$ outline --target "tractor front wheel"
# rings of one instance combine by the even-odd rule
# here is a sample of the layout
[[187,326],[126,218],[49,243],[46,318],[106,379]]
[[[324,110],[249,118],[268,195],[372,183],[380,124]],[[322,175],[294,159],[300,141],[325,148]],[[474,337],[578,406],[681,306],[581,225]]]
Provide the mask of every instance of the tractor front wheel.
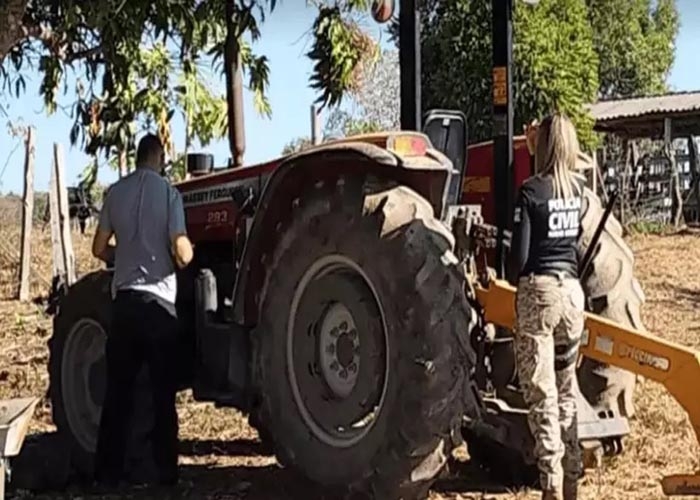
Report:
[[452,255],[449,235],[433,217],[432,206],[404,186],[365,197],[342,179],[334,186],[317,186],[318,191],[301,198],[293,208],[292,222],[279,237],[263,292],[259,327],[256,333],[255,368],[260,403],[255,419],[271,438],[280,463],[290,465],[315,482],[339,490],[361,491],[386,500],[422,498],[460,439],[459,432],[463,409],[463,392],[471,358],[460,343],[459,335],[468,336],[471,314],[463,291],[464,282]]
[[[54,331],[49,343],[49,375],[50,379],[49,396],[51,401],[53,420],[60,437],[64,440],[74,472],[83,479],[91,479],[93,472],[93,464],[106,382],[106,366],[104,352],[107,337],[110,333],[111,311],[110,283],[111,274],[105,271],[98,271],[84,277],[70,288],[66,296],[62,298],[58,313],[54,319]],[[147,474],[151,466],[148,437],[153,415],[147,370],[143,370],[138,379],[135,397],[135,409],[131,427],[130,460],[129,468],[142,474]]]

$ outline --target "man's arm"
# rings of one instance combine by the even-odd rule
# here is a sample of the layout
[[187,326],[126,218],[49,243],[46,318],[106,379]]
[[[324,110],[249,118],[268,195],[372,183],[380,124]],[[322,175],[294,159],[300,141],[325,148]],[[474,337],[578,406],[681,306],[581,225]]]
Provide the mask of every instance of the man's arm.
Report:
[[193,250],[192,245],[187,235],[186,229],[184,209],[180,193],[172,189],[169,210],[169,232],[173,257],[177,267],[181,269],[187,266],[191,261],[193,257]]
[[98,228],[93,239],[92,252],[95,257],[103,261],[108,265],[114,263],[115,253],[115,246],[108,244],[113,234],[113,233],[104,231]]
[[110,218],[109,195],[107,192],[100,215],[98,225],[92,244],[92,252],[95,257],[103,261],[109,265],[114,262],[115,254],[115,247],[109,244],[109,242],[114,233]]
[[508,279],[511,285],[516,286],[520,273],[525,266],[528,260],[531,234],[531,224],[524,196],[521,189],[519,193],[514,212],[514,226],[510,252],[510,260],[508,268],[509,272]]

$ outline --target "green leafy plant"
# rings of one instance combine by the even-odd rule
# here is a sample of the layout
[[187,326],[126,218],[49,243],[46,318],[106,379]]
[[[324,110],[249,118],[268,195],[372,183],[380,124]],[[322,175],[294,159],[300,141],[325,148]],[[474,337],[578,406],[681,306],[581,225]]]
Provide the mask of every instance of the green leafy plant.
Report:
[[[4,97],[21,95],[25,88],[26,71],[31,68],[38,69],[42,77],[40,89],[48,113],[57,111],[59,96],[74,92],[76,98],[72,110],[75,122],[70,134],[71,143],[79,144],[91,155],[105,154],[111,164],[127,170],[134,146],[134,138],[139,129],[155,130],[168,146],[173,161],[177,163],[182,152],[172,144],[170,136],[171,120],[178,111],[185,118],[187,133],[186,151],[194,139],[206,144],[226,133],[225,100],[212,92],[202,77],[201,65],[209,57],[217,69],[222,72],[228,20],[234,28],[232,41],[239,49],[241,67],[257,111],[268,118],[273,113],[266,95],[270,74],[267,56],[255,53],[254,47],[261,35],[260,26],[276,7],[276,0],[233,0],[227,12],[226,3],[217,0],[5,0],[0,5],[0,18],[6,28],[0,36],[0,79]],[[313,46],[309,54],[315,65],[310,83],[320,92],[319,103],[332,106],[339,103],[343,95],[356,89],[377,53],[376,43],[361,28],[369,6],[369,0],[344,0],[329,2],[308,2],[319,11],[312,30]],[[68,75],[80,76],[75,88],[68,87]]]
[[[594,148],[599,140],[592,130],[592,121],[584,106],[600,98],[648,95],[666,91],[666,79],[674,59],[674,42],[678,29],[678,16],[674,0],[542,0],[535,7],[514,1],[514,81],[515,132],[521,132],[523,123],[556,109],[566,111],[575,120],[583,147]],[[460,109],[467,114],[471,141],[491,139],[491,84],[491,0],[425,0],[422,4],[422,73],[424,109],[443,107]],[[397,25],[393,24],[390,33],[397,36]]]

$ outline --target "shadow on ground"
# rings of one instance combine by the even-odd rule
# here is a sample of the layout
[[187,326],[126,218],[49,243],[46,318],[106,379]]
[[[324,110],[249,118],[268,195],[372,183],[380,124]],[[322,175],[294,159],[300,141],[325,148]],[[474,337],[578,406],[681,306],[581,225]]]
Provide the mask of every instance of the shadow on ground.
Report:
[[[191,498],[195,499],[210,500],[337,500],[341,498],[337,493],[321,490],[292,472],[277,465],[228,465],[238,457],[242,463],[249,457],[266,457],[258,440],[241,439],[232,441],[202,440],[183,440],[180,447],[182,457],[208,457],[207,464],[184,464],[180,467],[181,479],[178,485],[172,488],[144,487],[130,485],[118,490],[109,490],[85,483],[69,473],[66,447],[54,433],[29,436],[21,455],[13,463],[13,478],[6,498],[18,500],[30,498],[40,500],[74,499],[89,500],[132,499],[134,500]],[[459,493],[463,495],[490,493],[505,493],[506,489],[487,480],[483,472],[473,464],[456,460],[451,462],[442,478],[435,483],[434,490],[438,493]]]
[[229,441],[207,440],[181,440],[179,449],[181,456],[265,456],[266,454],[261,443],[257,440],[245,439],[238,439]]
[[479,465],[472,461],[460,461],[452,460],[449,464],[447,470],[443,475],[433,486],[432,490],[439,493],[449,493],[472,494],[499,494],[508,493],[510,489],[492,480],[488,475]]
[[671,284],[671,287],[674,291],[675,299],[688,300],[686,301],[696,302],[700,301],[700,290],[693,288],[686,287],[675,284]]

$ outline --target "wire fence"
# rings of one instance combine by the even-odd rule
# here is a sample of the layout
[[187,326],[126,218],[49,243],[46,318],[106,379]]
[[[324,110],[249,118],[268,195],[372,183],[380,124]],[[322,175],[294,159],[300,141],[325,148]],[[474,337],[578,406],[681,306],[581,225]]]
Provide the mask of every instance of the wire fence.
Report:
[[[12,300],[17,299],[20,281],[22,200],[16,196],[2,196],[0,200],[0,300]],[[47,216],[48,193],[37,192],[35,196],[31,244],[30,285],[31,297],[35,299],[46,297],[50,290],[53,277],[51,231]],[[90,247],[95,225],[88,225],[84,235],[80,232],[77,222],[72,224],[71,237],[73,244],[78,275],[86,273],[100,265],[91,255]]]
[[652,144],[643,155],[633,154],[629,156],[622,152],[607,161],[602,167],[603,189],[609,192],[617,189],[620,195],[615,208],[615,215],[627,226],[642,223],[652,223],[664,225],[671,223],[673,219],[674,201],[674,184],[672,172],[676,168],[678,186],[682,202],[683,219],[687,222],[697,221],[696,181],[687,140],[675,142],[672,152],[674,163],[670,161],[658,144]]
[[[0,300],[8,300],[17,298],[20,280],[22,204],[22,200],[15,196],[5,196],[0,201]],[[42,202],[46,195],[35,196],[35,202],[32,232],[30,270],[30,288],[32,297],[44,295],[49,291],[51,280],[51,242],[49,229],[43,230],[41,218],[42,212],[46,204]]]

